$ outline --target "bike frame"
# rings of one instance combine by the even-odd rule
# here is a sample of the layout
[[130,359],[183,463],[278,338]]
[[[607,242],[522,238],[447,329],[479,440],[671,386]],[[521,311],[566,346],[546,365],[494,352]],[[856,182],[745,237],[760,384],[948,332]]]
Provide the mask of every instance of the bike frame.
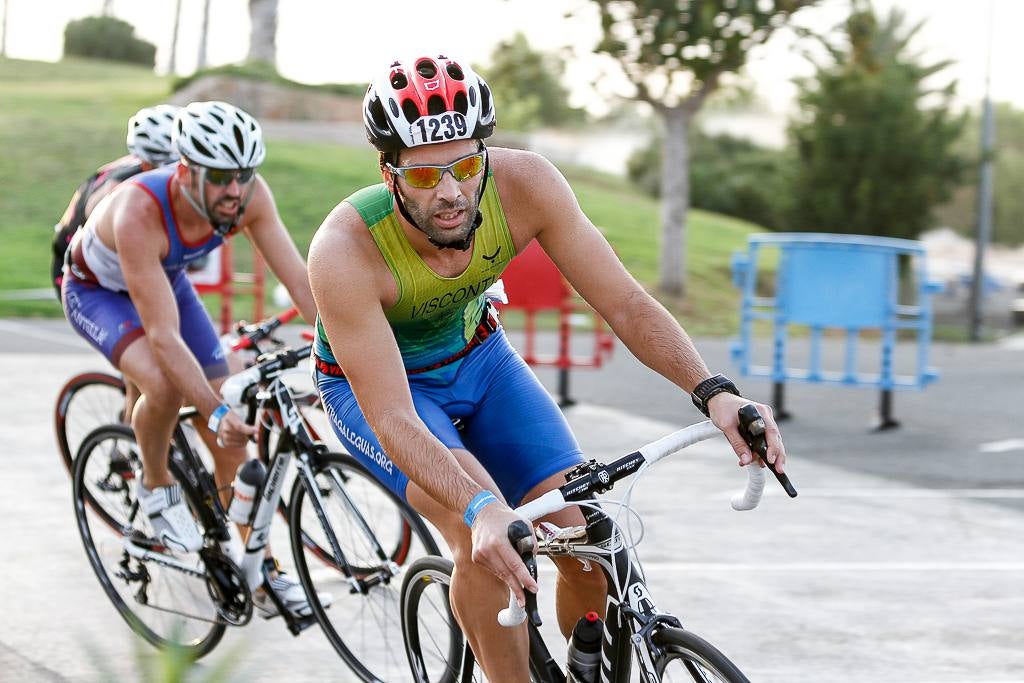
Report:
[[[552,557],[569,557],[590,562],[600,567],[606,577],[609,588],[606,604],[600,682],[605,683],[629,683],[632,659],[630,650],[636,653],[644,680],[655,672],[655,660],[661,653],[652,640],[652,634],[661,626],[682,627],[677,617],[659,611],[644,581],[640,566],[634,562],[620,534],[614,533],[611,520],[599,509],[583,508],[587,531],[584,539],[538,541],[537,554]],[[554,661],[535,626],[531,622],[531,664],[549,674],[558,673],[551,680],[560,683],[566,678]]]

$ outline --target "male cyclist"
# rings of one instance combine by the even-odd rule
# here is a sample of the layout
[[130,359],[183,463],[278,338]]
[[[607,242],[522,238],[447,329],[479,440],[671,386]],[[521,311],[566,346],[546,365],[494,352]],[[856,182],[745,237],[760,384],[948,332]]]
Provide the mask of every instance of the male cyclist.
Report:
[[75,232],[84,224],[97,204],[123,181],[142,172],[176,161],[179,155],[172,145],[173,122],[180,107],[162,104],[141,109],[129,119],[126,140],[128,155],[105,164],[79,186],[58,223],[54,226],[53,253],[50,273],[59,298],[66,252]]
[[[603,316],[626,345],[643,362],[690,393],[726,435],[743,465],[753,460],[737,429],[737,409],[747,403],[721,375],[712,376],[681,326],[626,271],[601,234],[582,213],[565,179],[551,163],[531,152],[484,146],[496,123],[493,99],[487,84],[466,65],[442,56],[395,62],[370,85],[364,100],[364,122],[369,141],[378,151],[384,183],[355,192],[332,211],[314,237],[307,262],[319,314],[315,364],[317,384],[334,429],[368,468],[439,528],[453,552],[455,567],[450,596],[455,612],[490,680],[527,680],[526,628],[510,633],[495,620],[509,586],[523,603],[523,591],[537,588],[506,536],[509,524],[519,518],[509,509],[565,483],[564,473],[582,461],[580,449],[559,409],[509,343],[486,303],[484,292],[514,256],[536,238],[577,291]],[[557,615],[564,635],[586,610],[604,612],[605,582],[599,571],[587,571],[571,558],[559,564]],[[767,406],[757,405],[768,426],[768,459],[781,467],[785,457],[780,435]],[[551,516],[561,527],[584,523],[578,508]],[[466,425],[460,432],[451,422],[454,417]]]
[[[217,391],[229,371],[214,326],[184,272],[189,262],[212,251],[230,236],[242,230],[263,255],[306,319],[314,321],[315,311],[304,264],[277,211],[269,186],[256,171],[267,155],[260,126],[249,114],[225,102],[196,102],[184,107],[175,118],[173,141],[180,163],[143,173],[126,182],[97,207],[73,240],[63,286],[64,307],[70,324],[140,389],[142,396],[130,416],[143,459],[144,472],[138,483],[137,496],[161,544],[180,552],[198,551],[204,541],[167,466],[168,447],[182,402],[196,406],[209,428],[199,430],[214,456],[216,482],[226,488],[246,455],[245,444],[255,430],[222,403]],[[309,614],[308,602],[298,582],[277,574],[272,585],[293,612]],[[274,603],[263,598],[260,605],[269,608]]]

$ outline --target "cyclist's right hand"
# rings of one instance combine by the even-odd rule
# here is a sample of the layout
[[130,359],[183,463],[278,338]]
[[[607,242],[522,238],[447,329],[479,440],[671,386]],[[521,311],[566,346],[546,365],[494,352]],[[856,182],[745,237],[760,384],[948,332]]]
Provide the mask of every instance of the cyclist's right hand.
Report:
[[229,410],[224,416],[218,426],[217,443],[222,447],[244,447],[248,442],[250,438],[255,436],[258,430],[256,426],[247,424],[244,419],[232,410]]
[[525,606],[524,588],[534,593],[538,591],[537,583],[530,574],[522,559],[508,540],[508,528],[514,521],[526,521],[500,502],[488,505],[479,512],[472,526],[472,560],[490,571],[505,583],[516,597],[519,606]]

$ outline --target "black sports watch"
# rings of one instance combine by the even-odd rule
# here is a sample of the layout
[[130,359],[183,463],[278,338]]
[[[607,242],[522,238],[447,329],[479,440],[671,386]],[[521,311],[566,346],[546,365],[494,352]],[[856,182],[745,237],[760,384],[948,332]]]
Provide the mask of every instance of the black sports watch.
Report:
[[740,392],[734,383],[725,376],[721,374],[717,374],[700,382],[694,389],[691,395],[693,404],[706,416],[710,417],[709,410],[707,406],[708,401],[713,397],[726,391],[740,397]]

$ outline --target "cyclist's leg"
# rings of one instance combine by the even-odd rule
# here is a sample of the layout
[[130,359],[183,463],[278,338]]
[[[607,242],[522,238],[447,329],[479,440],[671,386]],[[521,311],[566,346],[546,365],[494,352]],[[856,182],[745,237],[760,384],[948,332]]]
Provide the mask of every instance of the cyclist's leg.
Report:
[[[580,561],[570,557],[552,558],[558,569],[556,584],[556,611],[561,633],[568,639],[577,620],[588,612],[593,611],[604,617],[606,604],[607,580],[601,568],[591,563],[589,571],[585,571],[584,566]],[[580,508],[574,506],[542,518],[538,522],[550,522],[560,527],[580,526],[586,524]],[[535,487],[522,499],[524,504],[564,484],[566,480],[563,472],[553,475]]]
[[[384,453],[375,435],[366,422],[347,380],[330,376],[317,371],[314,376],[333,429],[351,454],[365,466],[376,478],[409,503],[441,533],[452,552],[455,566],[449,597],[456,617],[485,671],[496,672],[490,680],[525,680],[528,674],[526,627],[512,630],[497,624],[496,613],[507,604],[508,594],[506,586],[489,572],[473,563],[471,556],[471,537],[461,515],[446,509],[411,482]],[[438,405],[436,393],[415,379],[410,384],[413,401],[418,414],[434,435],[450,450],[465,470],[483,487],[498,495],[502,495],[491,477],[464,447],[460,435],[451,422],[450,416]]]
[[137,480],[137,496],[144,512],[151,520],[155,538],[168,547],[186,552],[196,550],[202,545],[202,538],[167,467],[167,453],[181,399],[180,394],[162,371],[144,334],[137,311],[127,295],[83,283],[70,276],[64,282],[65,310],[73,327],[139,387],[143,395],[133,412],[132,421],[143,462],[143,476]]
[[73,328],[88,341],[146,395],[133,411],[132,422],[144,462],[146,485],[150,487],[171,484],[172,480],[166,464],[166,455],[181,396],[163,374],[147,341],[137,311],[126,293],[112,291],[79,280],[70,274],[63,284],[65,312]]
[[[561,411],[530,369],[501,333],[488,340],[477,356],[459,372],[476,375],[477,408],[463,435],[466,444],[496,481],[508,500],[514,505],[519,505],[565,483],[564,473],[583,461],[582,453]],[[567,638],[579,616],[594,610],[603,616],[607,586],[603,573],[595,566],[587,573],[580,562],[569,558],[555,560],[559,570],[557,589],[557,609],[560,629]],[[543,519],[565,527],[584,524],[583,514],[574,507]]]
[[[515,628],[509,628],[498,625],[497,612],[508,605],[508,590],[504,583],[489,571],[473,562],[471,534],[461,515],[446,508],[430,497],[411,481],[407,488],[407,497],[410,504],[439,530],[451,550],[455,566],[449,591],[449,598],[455,615],[481,666],[490,680],[527,680],[529,674],[528,663],[528,640],[525,624]],[[498,487],[480,464],[467,450],[455,448],[451,451],[463,468],[481,486],[501,496]]]

